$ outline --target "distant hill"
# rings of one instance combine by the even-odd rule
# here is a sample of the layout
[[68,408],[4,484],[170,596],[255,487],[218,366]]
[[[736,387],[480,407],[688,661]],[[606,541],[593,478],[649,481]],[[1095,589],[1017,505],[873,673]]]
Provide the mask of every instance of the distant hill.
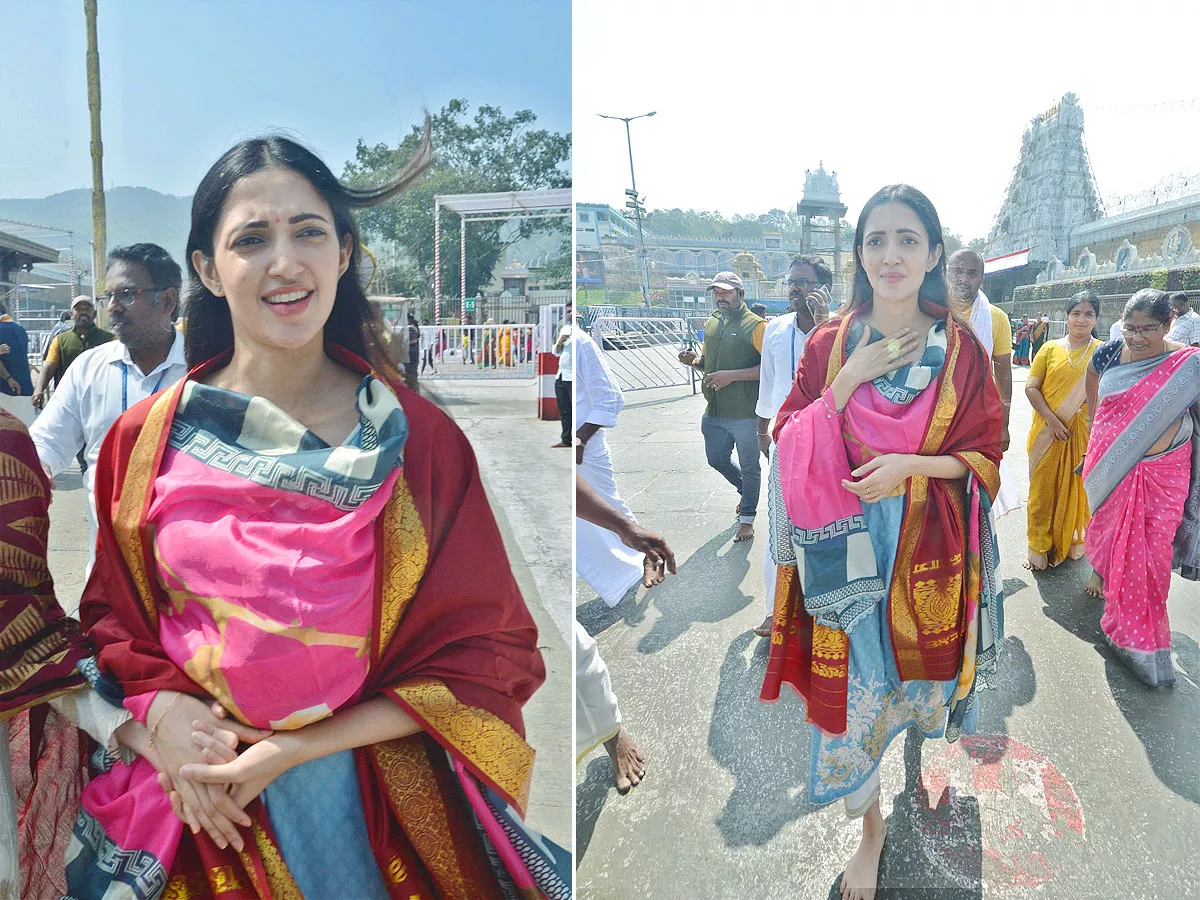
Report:
[[[109,248],[145,241],[156,243],[165,248],[183,268],[189,225],[192,198],[166,195],[148,188],[122,186],[106,191],[107,241]],[[76,254],[79,259],[88,259],[87,243],[91,234],[91,193],[89,189],[74,189],[39,199],[0,199],[0,217],[31,224],[72,231],[76,234]],[[526,264],[534,258],[554,255],[559,249],[561,236],[554,234],[538,234],[509,248],[504,262],[519,261]]]
[[[145,241],[161,244],[182,266],[190,222],[191,198],[166,195],[145,187],[117,187],[106,191],[107,242],[109,248]],[[78,258],[88,259],[87,243],[92,233],[91,206],[91,193],[89,189],[74,189],[39,199],[0,199],[0,217],[52,228],[73,231],[76,235],[76,253]]]

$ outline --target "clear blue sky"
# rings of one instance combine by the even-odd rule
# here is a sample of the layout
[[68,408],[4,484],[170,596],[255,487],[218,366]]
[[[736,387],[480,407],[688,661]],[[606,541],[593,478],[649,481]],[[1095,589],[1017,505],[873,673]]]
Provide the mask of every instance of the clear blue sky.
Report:
[[[209,166],[235,141],[269,130],[284,130],[313,148],[339,175],[359,139],[394,144],[421,116],[423,107],[435,111],[453,97],[495,105],[509,114],[525,107],[536,112],[539,126],[563,133],[571,129],[571,0],[337,0],[99,0],[98,37],[101,68],[105,184],[144,186],[175,195],[190,195]],[[0,84],[5,126],[0,131],[0,198],[36,198],[91,184],[85,58],[86,35],[82,0],[5,0],[0,42]]]

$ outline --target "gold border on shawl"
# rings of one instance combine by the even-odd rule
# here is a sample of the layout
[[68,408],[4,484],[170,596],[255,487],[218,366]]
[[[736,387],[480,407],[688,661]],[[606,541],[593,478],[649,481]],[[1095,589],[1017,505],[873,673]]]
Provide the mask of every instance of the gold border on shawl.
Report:
[[972,471],[987,490],[990,497],[996,497],[999,491],[1000,479],[998,466],[985,456],[977,451],[963,451],[956,456]]
[[842,367],[846,339],[852,316],[847,316],[839,326],[830,354],[824,388],[829,388]]
[[[303,895],[294,880],[277,846],[261,825],[256,822],[252,828],[252,834],[267,881],[270,900],[304,900]],[[244,850],[240,855],[243,859],[246,870],[254,880],[257,893],[259,886],[252,860]]]
[[393,688],[395,695],[435,732],[512,799],[523,816],[527,806],[531,785],[534,751],[508,723],[488,711],[461,704],[445,684],[434,679],[422,679]]
[[[893,644],[898,668],[904,680],[926,680],[925,668],[918,642],[918,625],[909,574],[912,570],[917,543],[925,517],[929,485],[929,477],[917,475],[909,479],[908,497],[893,574],[889,604]],[[941,386],[920,453],[924,455],[935,455],[949,430],[957,404],[957,394],[953,380],[961,345],[960,335],[948,323],[948,357],[941,373]]]
[[392,806],[411,845],[439,888],[446,891],[449,900],[471,897],[467,873],[463,871],[453,841],[449,812],[441,799],[440,791],[425,744],[418,738],[410,737],[375,744],[370,747]]
[[150,623],[156,627],[158,620],[157,606],[150,582],[145,550],[142,525],[145,512],[149,504],[150,486],[153,480],[155,462],[163,433],[168,424],[168,414],[177,395],[186,383],[185,379],[163,393],[153,404],[133,448],[123,484],[117,510],[112,522],[115,538],[131,574],[137,592]]
[[378,639],[376,649],[376,660],[381,659],[409,603],[415,595],[428,565],[428,549],[426,532],[402,470],[382,513],[382,556]]

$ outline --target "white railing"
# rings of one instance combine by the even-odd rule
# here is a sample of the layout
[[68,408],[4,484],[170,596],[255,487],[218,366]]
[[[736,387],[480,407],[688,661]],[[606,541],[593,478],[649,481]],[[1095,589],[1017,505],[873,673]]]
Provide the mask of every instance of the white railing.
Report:
[[509,325],[421,326],[420,356],[416,362],[419,378],[464,379],[532,379],[536,373],[539,326],[531,324],[507,324]]
[[696,371],[678,361],[678,353],[685,349],[697,349],[694,333],[686,320],[651,317],[601,317],[592,322],[591,336],[605,353],[606,359],[623,391],[679,386],[696,388]]

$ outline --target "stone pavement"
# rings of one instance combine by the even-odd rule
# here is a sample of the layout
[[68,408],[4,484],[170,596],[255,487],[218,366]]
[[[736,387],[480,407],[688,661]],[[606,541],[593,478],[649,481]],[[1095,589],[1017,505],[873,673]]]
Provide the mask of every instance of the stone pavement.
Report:
[[573,817],[572,644],[569,640],[572,611],[572,450],[549,448],[560,436],[559,422],[542,422],[536,418],[536,381],[421,381],[421,391],[452,416],[474,447],[483,481],[502,533],[517,582],[535,619],[547,674],[546,682],[524,708],[527,739],[537,752],[528,818],[530,824],[564,847],[573,848]]
[[[677,555],[679,575],[648,591],[639,587],[611,611],[579,580],[577,615],[598,641],[629,729],[647,753],[647,780],[623,797],[612,786],[608,758],[600,749],[577,766],[577,888],[582,900],[839,897],[839,873],[858,842],[859,825],[846,822],[841,803],[816,808],[806,800],[810,750],[802,703],[788,691],[774,706],[757,702],[769,644],[751,633],[764,617],[762,566],[767,499],[761,499],[759,538],[733,545],[735,491],[706,465],[699,425],[704,399],[678,389],[628,393],[619,425],[608,434],[620,489],[643,525],[664,535]],[[1090,568],[1081,560],[1037,575],[1022,568],[1026,511],[1019,509],[998,522],[1007,634],[996,691],[983,694],[980,736],[958,742],[894,740],[881,765],[882,807],[890,831],[883,855],[879,898],[1132,898],[1200,897],[1200,878],[1193,848],[1200,821],[1200,585],[1174,578],[1169,606],[1178,679],[1175,689],[1152,691],[1133,679],[1105,648],[1099,626],[1102,604],[1082,593]],[[1025,498],[1028,484],[1025,442],[1033,411],[1022,393],[1027,369],[1017,369],[1009,466]]]
[[[421,389],[455,417],[476,450],[480,470],[520,587],[536,621],[548,680],[525,707],[527,738],[538,751],[528,818],[533,826],[564,847],[572,847],[572,660],[566,636],[571,614],[571,560],[570,451],[548,449],[560,433],[557,423],[539,422],[534,415],[536,390],[532,382],[513,383],[445,382],[431,390],[428,382]],[[88,555],[85,490],[78,470],[72,469],[57,476],[51,509],[50,564],[60,602],[71,616],[77,613]]]

